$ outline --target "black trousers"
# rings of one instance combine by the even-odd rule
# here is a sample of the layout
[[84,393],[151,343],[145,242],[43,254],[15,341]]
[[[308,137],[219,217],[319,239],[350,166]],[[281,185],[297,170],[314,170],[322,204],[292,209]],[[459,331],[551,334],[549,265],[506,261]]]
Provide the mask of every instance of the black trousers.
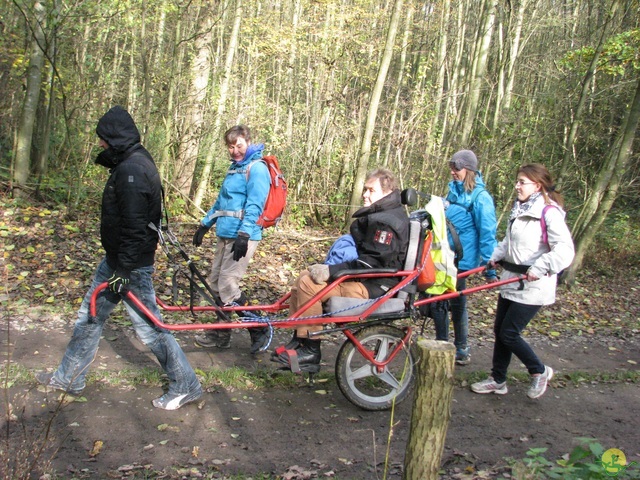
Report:
[[522,338],[521,334],[540,308],[540,305],[527,305],[512,301],[499,296],[498,301],[494,327],[495,341],[493,355],[492,378],[499,383],[506,381],[508,368],[513,354],[524,364],[530,374],[544,373],[545,367],[528,343]]

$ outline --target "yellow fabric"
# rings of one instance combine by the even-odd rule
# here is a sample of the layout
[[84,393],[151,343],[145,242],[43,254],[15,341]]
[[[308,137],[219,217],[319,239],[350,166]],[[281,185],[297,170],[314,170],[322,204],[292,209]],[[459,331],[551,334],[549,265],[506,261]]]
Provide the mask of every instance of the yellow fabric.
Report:
[[425,209],[431,216],[432,222],[433,240],[431,250],[431,254],[436,270],[436,280],[433,286],[429,287],[425,292],[435,295],[456,291],[457,268],[454,263],[454,253],[450,247],[447,235],[446,219],[444,209],[444,201],[442,197],[432,196]]

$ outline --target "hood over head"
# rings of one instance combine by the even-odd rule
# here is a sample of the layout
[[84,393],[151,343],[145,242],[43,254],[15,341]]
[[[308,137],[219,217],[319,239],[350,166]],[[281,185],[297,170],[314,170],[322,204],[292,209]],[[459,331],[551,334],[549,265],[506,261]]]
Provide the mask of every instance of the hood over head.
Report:
[[126,109],[120,106],[114,106],[99,119],[96,129],[97,135],[106,142],[113,151],[118,154],[124,152],[132,146],[140,142],[140,135],[133,119]]

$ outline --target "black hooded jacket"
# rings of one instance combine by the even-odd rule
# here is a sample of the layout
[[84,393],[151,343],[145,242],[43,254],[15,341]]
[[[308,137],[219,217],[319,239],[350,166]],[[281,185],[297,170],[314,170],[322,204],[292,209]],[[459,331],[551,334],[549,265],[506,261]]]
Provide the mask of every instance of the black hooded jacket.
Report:
[[127,273],[137,268],[153,265],[158,239],[157,232],[149,227],[150,222],[158,226],[161,218],[162,192],[160,176],[151,155],[140,143],[140,135],[132,118],[126,110],[117,106],[112,108],[99,120],[96,130],[97,135],[110,146],[99,154],[95,162],[110,169],[110,174],[103,193],[101,215],[101,241],[106,253],[107,262],[110,267]]
[[[358,255],[356,260],[329,266],[330,274],[333,279],[341,270],[351,269],[390,268],[398,270],[403,270],[409,240],[409,218],[401,202],[401,196],[399,190],[395,190],[388,195],[382,198],[368,207],[364,207],[355,212],[353,216],[354,220],[351,225],[350,232],[356,244]],[[398,283],[399,278],[375,278],[362,281],[369,293],[369,298],[375,298],[381,296],[392,287]]]

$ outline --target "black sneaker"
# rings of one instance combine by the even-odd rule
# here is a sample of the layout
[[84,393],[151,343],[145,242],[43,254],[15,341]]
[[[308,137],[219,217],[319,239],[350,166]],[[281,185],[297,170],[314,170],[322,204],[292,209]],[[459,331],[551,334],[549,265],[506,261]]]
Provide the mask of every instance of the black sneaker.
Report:
[[217,332],[209,332],[195,337],[195,341],[196,345],[204,348],[217,347],[215,348],[227,349],[231,347],[230,340],[231,340],[231,336],[230,332],[225,334],[221,335]]
[[55,379],[53,373],[39,372],[35,374],[36,381],[40,384],[44,386],[47,391],[57,390],[64,392],[74,396],[78,396],[82,393],[82,389],[73,389],[66,387]]
[[250,337],[251,341],[250,352],[253,355],[257,354],[261,352],[266,351],[270,342],[270,336],[268,326],[263,328],[249,328]]

